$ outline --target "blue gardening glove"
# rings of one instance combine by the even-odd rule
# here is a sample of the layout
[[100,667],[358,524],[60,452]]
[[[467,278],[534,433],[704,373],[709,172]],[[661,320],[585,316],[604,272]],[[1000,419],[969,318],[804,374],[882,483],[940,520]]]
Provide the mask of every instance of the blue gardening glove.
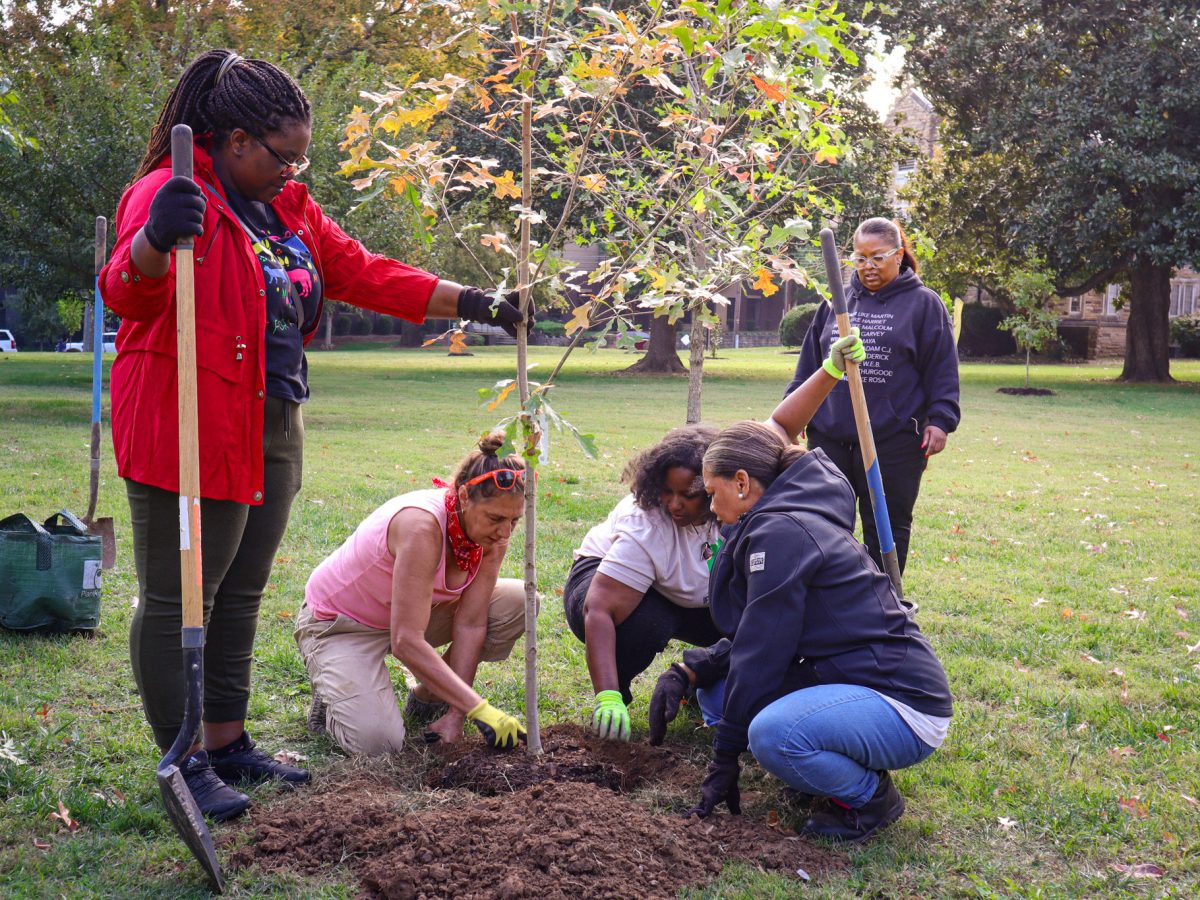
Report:
[[[509,293],[493,307],[493,298],[483,290],[473,287],[462,287],[457,302],[457,316],[481,323],[499,325],[513,338],[517,337],[516,326],[523,320],[519,308],[519,293],[515,291]],[[533,326],[532,303],[526,324],[529,329]]]
[[850,335],[840,338],[831,345],[829,354],[821,366],[830,376],[840,380],[844,375],[846,368],[846,359],[857,364],[866,359],[866,352],[859,335],[859,328],[854,326]]
[[206,202],[200,187],[191,179],[181,176],[169,178],[156,192],[151,202],[147,221],[143,227],[143,233],[152,247],[161,253],[168,253],[180,238],[200,236],[203,232],[203,221]]
[[522,741],[526,740],[526,733],[517,719],[502,712],[491,705],[488,701],[484,700],[467,713],[467,719],[473,722],[479,730],[490,748],[500,750],[510,750],[516,747],[518,740]]
[[701,787],[701,801],[685,814],[685,818],[693,815],[704,818],[711,814],[721,802],[725,802],[733,815],[741,815],[740,794],[738,783],[740,771],[739,754],[727,751],[714,750],[714,755],[706,777]]
[[619,691],[605,690],[596,694],[596,701],[591,726],[591,730],[601,738],[623,741],[630,740],[630,723],[628,710]]

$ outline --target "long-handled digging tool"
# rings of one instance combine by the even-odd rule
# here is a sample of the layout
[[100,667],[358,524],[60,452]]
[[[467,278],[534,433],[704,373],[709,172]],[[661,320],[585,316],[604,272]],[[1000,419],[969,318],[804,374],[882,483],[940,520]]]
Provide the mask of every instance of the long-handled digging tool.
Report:
[[[897,555],[863,386],[858,364],[846,359],[846,370],[859,441],[885,572],[889,577],[898,596],[904,598]],[[839,333],[842,337],[851,334],[851,324],[846,302],[842,277],[842,268],[833,231],[827,227],[819,232],[826,273]]]
[[[209,830],[179,768],[189,754],[200,725],[203,701],[203,594],[199,478],[193,239],[181,239],[176,246],[177,367],[180,471],[179,490],[182,608],[182,643],[186,692],[183,722],[175,741],[157,766],[158,783],[172,824],[204,869],[215,892],[223,891],[222,875]],[[172,129],[172,176],[192,177],[192,131],[182,123]]]
[[89,497],[88,509],[82,520],[90,534],[101,537],[102,543],[101,567],[110,570],[115,564],[116,554],[115,535],[112,517],[94,518],[97,504],[100,466],[101,412],[101,399],[103,379],[103,366],[102,362],[104,323],[104,306],[99,287],[99,277],[106,258],[107,219],[101,216],[96,218],[95,229],[95,276],[93,314],[93,370]]

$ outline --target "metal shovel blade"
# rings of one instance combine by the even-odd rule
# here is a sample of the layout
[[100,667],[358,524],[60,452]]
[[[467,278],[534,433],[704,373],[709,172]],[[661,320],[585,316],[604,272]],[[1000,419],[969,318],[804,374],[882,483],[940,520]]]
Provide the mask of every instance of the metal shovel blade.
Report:
[[185,782],[181,771],[175,763],[164,761],[157,768],[157,779],[168,815],[176,831],[206,872],[210,885],[215,893],[223,892],[223,881],[220,867],[210,833],[200,811]]
[[89,533],[101,537],[102,543],[102,552],[101,567],[105,570],[111,569],[115,566],[116,556],[116,549],[114,525],[112,517],[103,517],[87,523]]

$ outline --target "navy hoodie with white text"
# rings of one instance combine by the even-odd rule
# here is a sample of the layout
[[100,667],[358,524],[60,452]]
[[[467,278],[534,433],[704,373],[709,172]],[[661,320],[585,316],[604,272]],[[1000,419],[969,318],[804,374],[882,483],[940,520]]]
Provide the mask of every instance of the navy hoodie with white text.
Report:
[[[853,325],[859,326],[867,357],[860,367],[873,433],[880,440],[903,430],[918,434],[929,423],[950,434],[960,422],[958,356],[950,319],[942,300],[924,284],[912,269],[907,268],[875,294],[865,289],[855,272],[847,289],[847,307]],[[815,315],[803,345],[793,380],[785,392],[787,396],[820,368],[838,331],[831,305],[823,302]],[[839,382],[812,418],[811,428],[836,440],[853,443],[858,441],[848,382],[844,379]]]

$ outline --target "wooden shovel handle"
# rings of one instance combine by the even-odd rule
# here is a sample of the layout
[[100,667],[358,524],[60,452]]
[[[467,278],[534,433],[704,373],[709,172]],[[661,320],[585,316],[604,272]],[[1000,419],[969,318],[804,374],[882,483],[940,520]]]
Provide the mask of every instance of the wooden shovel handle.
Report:
[[[197,381],[195,341],[195,292],[192,238],[178,240],[175,251],[179,457],[179,513],[183,615],[183,628],[200,628],[203,624],[203,597],[197,401]],[[193,173],[191,127],[180,124],[173,127],[171,137],[172,175],[191,178]]]

